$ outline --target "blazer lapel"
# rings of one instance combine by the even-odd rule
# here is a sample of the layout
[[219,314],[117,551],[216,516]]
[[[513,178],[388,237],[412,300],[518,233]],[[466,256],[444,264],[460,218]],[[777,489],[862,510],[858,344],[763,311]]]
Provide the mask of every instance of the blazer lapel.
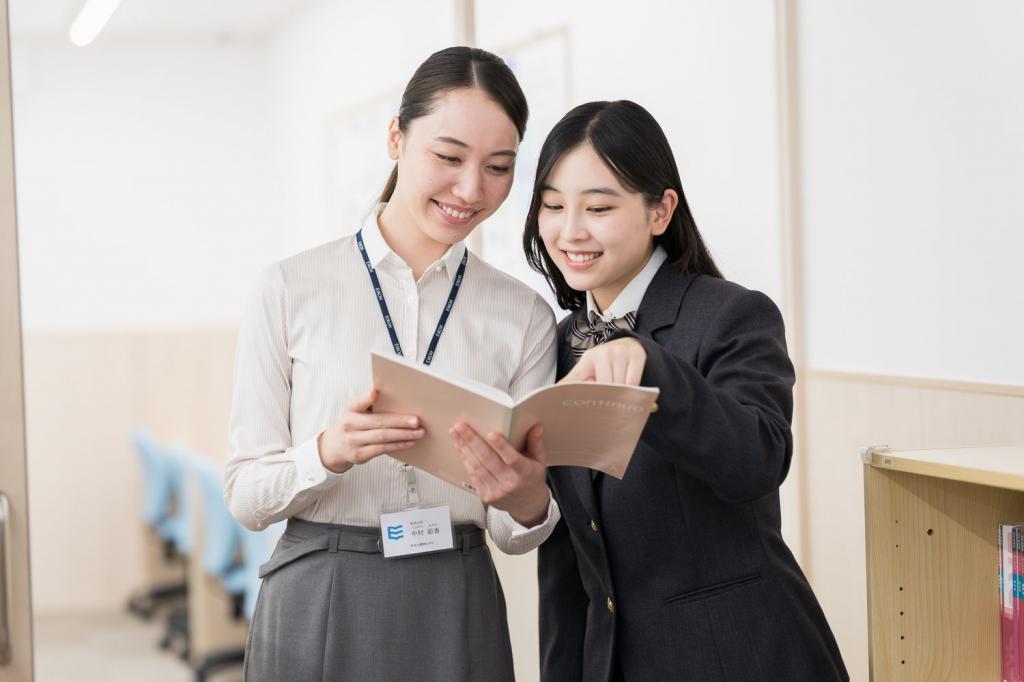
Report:
[[651,338],[656,331],[675,324],[677,320],[681,303],[689,287],[697,277],[691,272],[685,272],[668,261],[661,266],[645,292],[637,312],[637,324],[636,333]]

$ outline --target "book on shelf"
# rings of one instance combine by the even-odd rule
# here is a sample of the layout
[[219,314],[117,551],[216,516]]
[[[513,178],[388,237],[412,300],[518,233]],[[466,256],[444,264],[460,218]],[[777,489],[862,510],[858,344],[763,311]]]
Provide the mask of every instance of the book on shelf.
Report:
[[1001,676],[1003,682],[1024,682],[1024,522],[999,524],[997,536],[1000,627]]
[[539,388],[517,400],[491,386],[445,375],[432,368],[396,355],[385,355],[373,352],[371,360],[374,387],[380,392],[373,411],[414,415],[420,417],[426,435],[411,448],[393,453],[393,457],[469,491],[476,492],[447,431],[456,423],[463,421],[483,437],[492,432],[501,434],[516,450],[525,451],[528,431],[541,423],[548,466],[568,465],[591,468],[619,479],[623,478],[649,415],[656,410],[657,388],[595,382],[561,383]]
[[999,569],[998,573],[999,585],[1001,652],[1001,669],[1003,682],[1014,682],[1014,672],[1013,668],[1016,648],[1013,644],[1013,625],[1014,603],[1012,539],[1012,524],[999,524],[997,542],[999,561]]

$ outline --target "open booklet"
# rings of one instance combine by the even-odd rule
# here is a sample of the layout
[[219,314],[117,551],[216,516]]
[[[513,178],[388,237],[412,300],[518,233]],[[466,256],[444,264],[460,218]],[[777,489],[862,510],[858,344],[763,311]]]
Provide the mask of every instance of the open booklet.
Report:
[[464,489],[475,492],[461,459],[447,431],[459,420],[473,427],[482,437],[491,432],[501,433],[516,450],[524,451],[528,430],[541,422],[548,466],[569,465],[595,469],[619,479],[623,477],[649,415],[655,408],[660,389],[593,382],[557,384],[538,389],[517,401],[498,389],[473,381],[446,376],[426,366],[396,355],[384,355],[373,352],[371,358],[374,385],[380,392],[373,410],[381,412],[417,415],[426,429],[426,436],[412,448],[391,454],[396,458]]

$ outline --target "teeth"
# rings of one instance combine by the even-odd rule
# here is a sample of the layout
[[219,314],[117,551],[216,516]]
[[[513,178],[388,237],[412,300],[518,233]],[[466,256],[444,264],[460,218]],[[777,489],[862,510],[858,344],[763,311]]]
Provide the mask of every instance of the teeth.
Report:
[[447,214],[458,219],[466,219],[473,215],[473,211],[467,211],[463,212],[454,210],[447,206],[439,203],[440,208]]
[[574,253],[566,252],[567,255],[570,261],[574,263],[583,263],[591,261],[600,255],[600,252],[582,253]]

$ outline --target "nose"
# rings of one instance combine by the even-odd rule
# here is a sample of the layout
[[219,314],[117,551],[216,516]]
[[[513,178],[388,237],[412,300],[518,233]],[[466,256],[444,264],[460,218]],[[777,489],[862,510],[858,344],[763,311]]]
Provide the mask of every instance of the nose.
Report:
[[563,221],[560,232],[561,239],[566,242],[583,241],[589,238],[589,234],[579,213],[570,209],[566,209],[563,213]]
[[475,169],[465,167],[459,175],[455,184],[452,189],[453,195],[469,207],[478,202],[483,198],[483,183],[479,172]]

